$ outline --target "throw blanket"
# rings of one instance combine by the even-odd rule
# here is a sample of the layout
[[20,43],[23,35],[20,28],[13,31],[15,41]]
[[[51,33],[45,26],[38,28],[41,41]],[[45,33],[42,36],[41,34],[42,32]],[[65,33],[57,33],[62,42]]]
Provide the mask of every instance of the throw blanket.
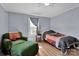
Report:
[[69,47],[70,44],[77,42],[79,42],[79,40],[77,38],[70,36],[67,36],[60,38],[59,42],[59,46],[60,48],[62,44],[62,47],[67,47],[65,48]]
[[[66,36],[59,38],[57,42],[56,43],[57,48],[61,49],[63,53],[65,53],[67,48],[70,48],[70,45],[74,43],[79,42],[79,40],[77,38],[70,36]],[[57,44],[58,44],[58,45],[57,46]],[[79,45],[79,44],[78,43],[78,45]]]

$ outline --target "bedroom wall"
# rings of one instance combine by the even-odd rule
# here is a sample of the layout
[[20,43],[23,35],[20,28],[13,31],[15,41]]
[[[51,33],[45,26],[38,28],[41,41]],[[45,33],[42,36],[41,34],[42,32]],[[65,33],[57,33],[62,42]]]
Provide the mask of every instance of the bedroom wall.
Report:
[[44,34],[42,33],[48,30],[50,30],[50,18],[40,18],[40,22],[39,20],[40,25],[40,29],[42,34]]
[[[12,32],[17,31],[19,31],[23,33],[23,36],[28,36],[29,34],[28,35],[29,31],[29,27],[27,26],[29,26],[28,19],[30,17],[36,17],[38,16],[33,16],[24,14],[16,13],[9,12],[8,14],[9,24],[9,28],[8,26],[9,30],[10,31],[14,31]],[[37,17],[40,19],[40,23],[41,27],[40,29],[42,33],[47,30],[49,30],[50,26],[50,23],[49,18],[43,17]],[[33,40],[33,36],[32,37],[31,35],[30,40]]]
[[18,31],[22,32],[24,36],[27,36],[27,31],[28,33],[27,29],[28,23],[27,25],[28,20],[27,22],[28,18],[26,15],[15,13],[8,13],[8,17],[9,21],[7,22],[9,22],[8,29],[9,27],[9,32],[13,32]]
[[67,35],[71,35],[76,37],[79,38],[79,7],[74,9],[73,9],[62,14],[53,18],[52,17],[50,22],[51,24],[51,29],[56,31],[59,32],[63,33]]
[[0,41],[1,39],[2,34],[6,33],[7,31],[8,33],[8,16],[7,12],[3,9],[1,5],[0,6]]
[[6,33],[7,31],[8,33],[8,16],[7,12],[3,9],[1,5],[0,6],[0,49],[1,47],[1,40],[2,34]]

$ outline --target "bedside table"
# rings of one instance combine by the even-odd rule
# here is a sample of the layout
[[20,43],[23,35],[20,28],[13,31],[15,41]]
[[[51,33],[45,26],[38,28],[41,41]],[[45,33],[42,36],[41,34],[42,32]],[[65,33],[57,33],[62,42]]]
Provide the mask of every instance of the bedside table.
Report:
[[42,40],[41,34],[37,34],[39,35],[36,35],[36,42],[41,42]]

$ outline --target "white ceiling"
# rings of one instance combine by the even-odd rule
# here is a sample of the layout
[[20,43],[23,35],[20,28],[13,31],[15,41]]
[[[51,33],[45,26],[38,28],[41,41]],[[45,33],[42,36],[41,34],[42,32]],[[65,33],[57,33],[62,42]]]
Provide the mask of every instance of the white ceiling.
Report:
[[23,13],[26,14],[38,16],[49,17],[54,17],[59,15],[65,12],[75,8],[78,7],[79,7],[79,3],[52,3],[48,6],[46,6],[42,3],[3,3],[1,4],[6,11],[11,12]]

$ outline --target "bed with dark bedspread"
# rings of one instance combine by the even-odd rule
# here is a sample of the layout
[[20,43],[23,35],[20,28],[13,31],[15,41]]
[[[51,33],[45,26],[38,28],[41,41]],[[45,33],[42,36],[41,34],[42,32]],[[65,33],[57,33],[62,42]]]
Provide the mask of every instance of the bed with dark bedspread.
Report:
[[[65,53],[66,52],[67,48],[70,48],[71,45],[75,44],[75,46],[79,46],[79,44],[75,44],[76,42],[79,42],[79,40],[76,38],[72,36],[66,36],[66,35],[56,32],[52,30],[50,30],[43,33],[43,39],[44,39],[44,41],[45,41],[56,47],[55,45],[56,42],[55,42],[56,40],[53,41],[53,39],[51,43],[47,40],[48,38],[46,39],[46,35],[50,35],[51,36],[61,37],[59,41],[59,44],[58,44],[58,49],[61,49],[62,53]],[[57,33],[53,35],[53,33]],[[61,37],[62,36],[62,37]]]

